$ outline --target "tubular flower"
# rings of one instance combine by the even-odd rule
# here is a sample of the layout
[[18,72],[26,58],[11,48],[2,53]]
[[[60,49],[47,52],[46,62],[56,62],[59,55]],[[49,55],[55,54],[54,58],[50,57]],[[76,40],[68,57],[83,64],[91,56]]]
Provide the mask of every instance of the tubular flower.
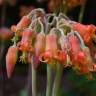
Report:
[[73,55],[77,54],[80,50],[79,42],[78,41],[77,37],[72,34],[71,33],[68,37],[68,42],[69,40],[71,54]]
[[21,30],[27,27],[28,27],[28,26],[31,22],[30,18],[27,17],[29,16],[23,16],[21,20],[19,22],[16,27],[17,27],[17,30]]
[[42,54],[41,54],[40,58],[44,59],[44,61],[49,63],[50,62],[54,60],[56,55],[57,55],[57,38],[56,34],[52,33],[49,33],[46,37],[46,43],[45,52]]
[[34,33],[31,29],[27,28],[23,31],[21,40],[18,44],[19,50],[21,50],[23,52],[28,52],[26,51],[32,52],[33,48],[32,47],[32,40],[34,36]]
[[[77,57],[78,57],[77,54],[79,54],[80,50],[80,45],[79,47],[78,39],[76,38],[77,37],[72,34],[71,33],[68,37],[68,40],[70,44],[70,54],[69,52],[70,56],[70,57],[72,65],[77,69],[75,70],[79,70],[78,62]],[[81,59],[80,58],[80,60],[81,60]]]
[[12,25],[11,27],[11,31],[14,32],[19,36],[23,35],[22,34],[21,32],[26,28],[27,28],[30,23],[31,23],[31,19],[27,16],[23,16],[17,25]]
[[[73,35],[69,36],[69,38],[68,39],[71,46],[70,53],[71,61],[76,71],[80,73],[81,74],[85,74],[89,73],[93,66],[92,65],[92,61],[90,56],[89,58],[90,55],[88,49],[84,49],[80,48],[80,46],[77,38],[75,37],[77,36],[71,36]],[[88,51],[85,51],[86,50]]]
[[66,51],[67,53],[70,49],[70,45],[66,37],[67,36],[61,36],[60,39],[60,43],[61,49]]
[[26,57],[26,53],[29,52],[32,54],[33,52],[32,42],[34,37],[34,33],[31,29],[27,28],[22,32],[22,37],[20,42],[17,43],[19,44],[17,44],[19,48],[20,51],[23,52],[20,58],[20,61],[24,62],[25,63],[26,63],[26,59],[25,61]]
[[83,39],[85,44],[89,44],[90,40],[91,42],[92,37],[95,33],[96,28],[95,27],[94,25],[85,25],[78,23],[74,23],[72,26],[74,30],[78,31],[76,32],[80,32],[79,33]]
[[31,21],[27,16],[23,16],[22,18],[17,25],[17,28],[21,28],[19,29],[24,28],[25,28],[29,25]]
[[45,34],[41,32],[38,34],[37,34],[35,43],[34,48],[34,57],[33,55],[34,67],[36,68],[40,62],[39,59],[40,54],[42,54],[44,52],[45,48]]
[[59,61],[65,66],[69,66],[66,64],[67,58],[67,56],[70,49],[70,46],[68,41],[67,38],[61,30],[61,35],[59,40],[60,42],[59,41],[61,50],[59,52],[58,58],[61,59],[59,58],[63,59]]
[[7,74],[8,78],[10,78],[14,69],[15,63],[16,65],[18,51],[18,47],[14,45],[12,46],[10,46],[6,55],[6,66]]

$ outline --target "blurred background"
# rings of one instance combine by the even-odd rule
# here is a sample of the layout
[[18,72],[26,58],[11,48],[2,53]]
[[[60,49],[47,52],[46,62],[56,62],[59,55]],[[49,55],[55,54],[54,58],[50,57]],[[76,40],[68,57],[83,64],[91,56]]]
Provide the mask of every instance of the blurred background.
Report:
[[[45,13],[53,12],[53,8],[55,3],[54,1],[58,2],[60,0],[0,0],[0,35],[2,35],[3,37],[4,38],[0,38],[0,96],[31,96],[31,80],[30,71],[31,69],[30,64],[22,64],[21,62],[17,61],[17,63],[15,67],[15,69],[11,78],[12,79],[8,79],[6,73],[5,56],[8,48],[12,43],[10,39],[13,35],[7,35],[10,33],[10,29],[11,25],[16,24],[18,23],[22,16],[23,16],[30,12],[32,9],[37,8],[45,8],[43,9],[47,12]],[[94,79],[89,81],[90,80],[87,80],[85,76],[79,76],[69,68],[68,68],[64,70],[64,72],[62,80],[62,87],[63,89],[61,93],[61,96],[96,96],[96,75],[95,75],[96,73],[93,73],[94,77]],[[86,5],[85,3],[84,9],[85,9],[82,21],[83,24],[88,24],[92,23],[92,24],[96,25],[96,0],[86,0]],[[42,65],[38,68],[38,72],[39,76],[38,75],[39,83],[39,88],[42,93],[40,96],[45,96],[44,93],[46,81],[46,65],[44,64],[40,64]],[[80,11],[81,5],[77,4],[70,3],[71,0],[69,0],[69,3],[72,5],[68,6],[67,16],[68,16],[73,20],[78,21],[78,16]],[[96,52],[96,44],[94,43],[93,49],[93,53]],[[42,84],[45,86],[40,86],[40,84]],[[76,0],[72,0],[72,1],[76,1]],[[81,1],[79,0],[77,0],[77,1]],[[5,34],[4,36],[2,34]],[[83,3],[83,0],[82,1]],[[73,5],[75,6],[72,6]],[[8,36],[10,37],[7,37]]]

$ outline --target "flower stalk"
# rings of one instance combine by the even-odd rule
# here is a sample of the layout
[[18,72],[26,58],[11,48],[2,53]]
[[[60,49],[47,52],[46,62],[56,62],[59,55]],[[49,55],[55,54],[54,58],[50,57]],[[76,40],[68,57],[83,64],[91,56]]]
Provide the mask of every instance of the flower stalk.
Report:
[[31,62],[32,70],[32,96],[37,96],[37,77],[36,72],[37,74],[36,70],[33,65],[33,57]]
[[82,21],[85,9],[85,7],[87,0],[84,0],[82,5],[81,5],[79,14],[78,21],[79,22],[81,23]]
[[46,96],[51,96],[52,92],[52,70],[50,66],[51,65],[47,65],[47,81],[46,92]]
[[61,85],[60,87],[61,83],[61,79],[63,71],[63,66],[62,68],[61,64],[56,64],[56,73],[54,83],[53,85],[52,96],[60,96],[60,91]]

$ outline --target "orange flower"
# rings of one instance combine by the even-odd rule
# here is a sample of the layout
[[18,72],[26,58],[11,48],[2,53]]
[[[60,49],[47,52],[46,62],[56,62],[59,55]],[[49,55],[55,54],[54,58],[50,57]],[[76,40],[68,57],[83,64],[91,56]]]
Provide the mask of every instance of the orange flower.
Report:
[[22,30],[26,28],[26,26],[27,28],[30,23],[31,23],[31,19],[27,16],[23,16],[17,25],[13,25],[11,28],[11,29],[13,32],[17,32]]
[[27,28],[22,32],[22,37],[20,42],[18,44],[19,49],[23,52],[29,51],[32,52],[33,51],[32,44],[32,40],[34,36],[34,33],[31,29]]
[[70,53],[71,63],[72,61],[73,67],[74,69],[81,74],[86,74],[90,73],[91,68],[92,70],[93,65],[91,64],[93,64],[90,54],[89,49],[87,47],[83,48],[81,48],[78,41],[77,40],[76,36],[71,36],[73,35],[69,36],[69,38],[68,39],[71,46]]
[[44,53],[40,55],[40,58],[44,59],[45,62],[49,63],[53,60],[54,60],[57,54],[57,38],[56,34],[51,33],[47,35],[46,38],[46,43],[45,52]]
[[85,43],[85,44],[89,44],[92,38],[92,37],[95,33],[96,28],[95,27],[94,25],[84,25],[79,23],[75,23],[74,25],[73,23],[73,29],[77,31],[78,33],[79,31],[79,33],[83,39]]
[[18,48],[17,47],[13,45],[14,46],[10,46],[6,55],[6,66],[7,74],[8,78],[10,78],[14,69],[15,63],[16,65],[17,58]]
[[28,27],[28,26],[31,22],[30,18],[26,17],[28,16],[23,16],[17,25],[18,30],[19,29],[22,29]]
[[70,37],[69,35],[68,39],[70,46],[70,53],[74,55],[78,53],[80,50],[79,42],[78,41],[77,37],[72,34],[72,36],[70,33]]
[[41,32],[38,34],[37,34],[35,43],[34,48],[34,53],[35,53],[33,57],[34,65],[35,69],[37,67],[40,62],[39,59],[40,53],[41,55],[44,51],[45,47],[45,34]]

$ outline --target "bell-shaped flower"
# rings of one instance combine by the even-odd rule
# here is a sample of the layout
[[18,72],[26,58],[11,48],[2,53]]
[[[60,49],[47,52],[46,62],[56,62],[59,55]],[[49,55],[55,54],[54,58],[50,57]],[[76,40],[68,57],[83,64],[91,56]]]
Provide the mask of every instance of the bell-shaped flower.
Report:
[[57,54],[57,49],[58,51],[57,47],[58,49],[57,42],[57,35],[52,31],[56,30],[54,29],[55,28],[51,29],[50,33],[46,35],[46,39],[45,52],[42,54],[40,56],[41,61],[43,61],[49,63],[53,61],[54,59],[55,61],[55,57]]
[[27,52],[28,51],[32,51],[33,50],[32,47],[32,40],[34,36],[34,33],[32,29],[26,28],[22,33],[22,37],[20,42],[18,42],[19,51],[20,49],[23,53],[23,51]]
[[7,74],[8,78],[10,78],[14,69],[15,63],[16,65],[18,51],[18,47],[14,45],[13,45],[11,46],[10,46],[6,55],[6,66]]
[[45,47],[45,34],[42,32],[41,32],[37,34],[36,39],[34,46],[34,53],[33,60],[35,69],[36,68],[40,62],[39,58],[40,54],[44,53]]
[[93,25],[85,25],[78,23],[74,23],[72,26],[72,27],[75,31],[79,32],[79,33],[83,39],[85,44],[89,44],[92,38],[92,37],[95,33],[96,27]]

